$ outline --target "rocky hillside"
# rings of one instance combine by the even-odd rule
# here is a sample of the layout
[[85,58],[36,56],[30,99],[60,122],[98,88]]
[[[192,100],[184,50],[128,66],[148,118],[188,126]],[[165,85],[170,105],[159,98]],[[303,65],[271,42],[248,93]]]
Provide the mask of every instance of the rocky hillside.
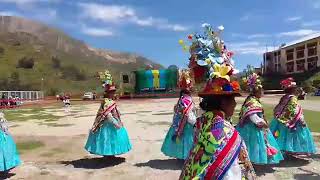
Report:
[[136,54],[117,52],[90,47],[83,42],[72,38],[61,31],[37,22],[21,18],[8,16],[0,16],[0,86],[4,89],[44,89],[51,94],[54,91],[82,91],[94,89],[97,85],[97,81],[93,77],[96,72],[103,69],[108,68],[115,74],[115,78],[119,78],[118,73],[125,71],[130,71],[150,65],[156,68],[161,68],[162,66]]

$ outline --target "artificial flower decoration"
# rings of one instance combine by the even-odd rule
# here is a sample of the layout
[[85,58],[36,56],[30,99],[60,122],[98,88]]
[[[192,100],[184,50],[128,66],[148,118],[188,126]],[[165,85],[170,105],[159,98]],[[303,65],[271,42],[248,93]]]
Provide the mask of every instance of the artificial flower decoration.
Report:
[[[223,25],[216,28],[214,28],[209,24],[205,22],[202,26],[204,30],[202,34],[195,33],[193,34],[189,34],[187,38],[191,44],[188,49],[191,56],[189,59],[189,64],[188,66],[192,72],[194,78],[194,82],[199,83],[206,83],[205,87],[199,94],[199,96],[207,96],[213,94],[239,95],[240,88],[239,83],[234,82],[230,83],[230,77],[238,72],[235,68],[234,60],[233,59],[234,53],[228,49],[224,42],[220,37],[224,29]],[[183,40],[178,41],[184,47],[185,45]]]
[[292,88],[290,87],[295,87],[296,85],[296,83],[293,78],[289,77],[291,78],[288,78],[284,80],[281,81],[280,84],[283,89]]
[[215,78],[219,78],[228,79],[226,80],[230,81],[230,76],[227,74],[231,71],[231,67],[229,66],[224,65],[214,64],[214,70],[215,71],[211,72],[210,76]]
[[251,74],[247,77],[249,78],[243,78],[243,82],[247,85],[249,91],[252,92],[252,91],[263,87],[261,82],[260,77],[259,75],[251,71],[250,72]]
[[239,91],[240,89],[240,85],[237,81],[233,81],[231,84],[232,87],[234,91]]
[[191,90],[192,86],[192,82],[190,72],[186,69],[182,70],[180,70],[179,73],[179,86],[182,90],[183,89]]

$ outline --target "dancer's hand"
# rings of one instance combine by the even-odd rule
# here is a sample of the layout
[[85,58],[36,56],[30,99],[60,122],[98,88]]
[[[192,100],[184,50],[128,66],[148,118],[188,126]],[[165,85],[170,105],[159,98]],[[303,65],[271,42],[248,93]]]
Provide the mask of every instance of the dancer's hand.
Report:
[[263,122],[259,122],[258,124],[257,122],[257,127],[262,128],[268,128],[268,125],[267,124]]

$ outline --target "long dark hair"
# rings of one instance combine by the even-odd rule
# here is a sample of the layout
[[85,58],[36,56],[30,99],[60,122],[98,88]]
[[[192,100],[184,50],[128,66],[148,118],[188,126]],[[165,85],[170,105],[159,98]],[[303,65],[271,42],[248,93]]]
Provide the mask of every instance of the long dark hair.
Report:
[[211,96],[207,96],[203,97],[203,98],[199,105],[202,110],[207,111],[218,110],[222,110],[221,105],[223,100],[229,101],[233,100],[234,96],[230,95],[213,95]]
[[180,98],[185,94],[190,95],[191,93],[189,90],[183,89],[180,91]]

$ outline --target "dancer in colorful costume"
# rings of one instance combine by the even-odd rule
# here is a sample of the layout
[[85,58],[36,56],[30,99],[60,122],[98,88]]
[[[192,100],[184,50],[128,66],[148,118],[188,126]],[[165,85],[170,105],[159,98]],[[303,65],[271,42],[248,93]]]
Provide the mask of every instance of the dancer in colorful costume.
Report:
[[193,145],[194,125],[196,121],[196,117],[194,104],[191,95],[191,90],[192,86],[190,74],[187,70],[182,70],[179,77],[179,85],[181,90],[179,99],[177,103],[174,108],[173,122],[166,136],[163,144],[161,150],[165,155],[179,159],[186,159],[189,153],[189,152]]
[[283,157],[276,141],[269,129],[267,121],[265,120],[264,111],[260,99],[263,93],[263,89],[260,78],[257,74],[252,72],[247,79],[244,79],[248,87],[250,94],[246,99],[243,104],[239,116],[239,123],[236,128],[244,140],[247,147],[250,159],[253,164],[260,164],[258,165],[267,164],[275,164],[280,162],[283,158]]
[[104,98],[99,109],[94,123],[89,135],[85,148],[87,151],[93,154],[105,156],[111,156],[123,154],[129,152],[132,148],[127,131],[124,127],[122,122],[120,118],[120,114],[117,108],[116,103],[112,100],[114,96],[116,89],[113,84],[111,74],[107,74],[110,72],[106,72],[108,80],[102,79],[105,90]]
[[182,172],[180,176],[180,180],[202,179],[229,180],[256,179],[255,172],[249,159],[245,145],[240,135],[227,119],[233,115],[236,105],[235,96],[239,96],[239,83],[231,80],[230,76],[234,74],[235,70],[231,57],[232,53],[228,51],[218,36],[222,30],[222,26],[218,32],[214,32],[209,24],[203,24],[206,31],[205,36],[197,35],[189,35],[189,39],[193,41],[190,50],[191,55],[189,67],[193,70],[197,83],[206,82],[205,88],[198,95],[203,98],[200,107],[206,112],[197,120],[194,144],[194,146],[185,162]]
[[313,138],[311,133],[304,119],[303,111],[301,106],[298,102],[297,95],[298,97],[298,89],[296,83],[293,78],[289,78],[282,81],[281,85],[285,92],[285,94],[280,100],[279,104],[275,107],[274,112],[274,118],[270,125],[270,129],[275,137],[281,150],[287,153],[292,154],[314,154],[316,151]]
[[17,150],[16,145],[12,137],[9,133],[6,118],[5,120],[4,114],[1,110],[0,112],[0,172],[3,173],[7,174],[10,170],[20,165],[21,163],[21,161]]

